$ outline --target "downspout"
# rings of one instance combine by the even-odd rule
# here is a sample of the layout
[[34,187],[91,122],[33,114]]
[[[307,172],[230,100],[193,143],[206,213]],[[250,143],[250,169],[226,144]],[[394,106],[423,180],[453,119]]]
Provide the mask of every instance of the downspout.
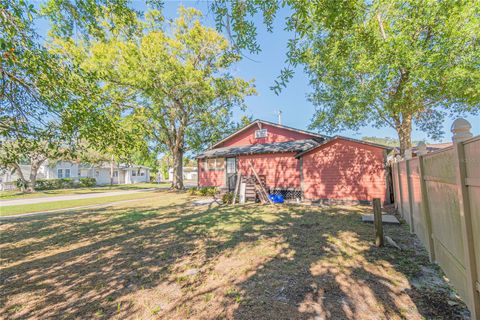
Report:
[[301,200],[304,200],[304,183],[303,166],[303,157],[302,155],[299,159],[300,182]]

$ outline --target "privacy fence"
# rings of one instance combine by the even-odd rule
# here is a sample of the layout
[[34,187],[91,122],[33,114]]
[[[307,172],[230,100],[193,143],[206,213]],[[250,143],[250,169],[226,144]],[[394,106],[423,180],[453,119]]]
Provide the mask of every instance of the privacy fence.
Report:
[[397,158],[392,165],[392,171],[395,201],[398,211],[409,225],[411,232],[416,234],[428,250],[431,260],[439,264],[459,294],[467,304],[472,313],[472,319],[480,319],[480,160],[480,136],[472,137],[470,124],[465,119],[457,119],[452,126],[454,146],[428,153],[424,144],[419,146],[415,156],[411,156],[413,150],[407,150],[405,159]]

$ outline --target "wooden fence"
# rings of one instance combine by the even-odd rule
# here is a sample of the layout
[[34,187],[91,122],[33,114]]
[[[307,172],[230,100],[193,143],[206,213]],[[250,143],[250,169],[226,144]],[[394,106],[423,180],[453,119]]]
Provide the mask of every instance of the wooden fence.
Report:
[[416,234],[428,250],[431,260],[439,264],[459,294],[467,304],[472,314],[472,319],[480,319],[480,156],[480,136],[473,137],[470,133],[470,125],[465,119],[457,119],[452,126],[454,146],[431,153],[427,153],[425,145],[419,145],[417,156],[411,157],[411,150],[407,150],[405,159],[396,159],[392,165],[393,186],[396,206],[399,213],[410,226],[410,231]]

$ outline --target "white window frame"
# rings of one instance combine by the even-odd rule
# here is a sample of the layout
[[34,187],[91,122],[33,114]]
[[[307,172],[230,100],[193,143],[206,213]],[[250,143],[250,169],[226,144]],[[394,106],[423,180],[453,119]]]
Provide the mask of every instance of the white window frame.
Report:
[[267,137],[268,133],[267,129],[259,129],[255,131],[255,137],[256,139],[265,138]]
[[[207,158],[205,162],[205,163],[207,170],[212,171],[221,171],[225,170],[225,158]],[[212,166],[208,165],[209,161],[214,162],[214,165]]]
[[[70,178],[71,176],[71,170],[67,168],[65,169],[64,170],[65,174],[65,178]],[[68,175],[67,173],[68,171]]]
[[57,171],[57,177],[58,179],[62,179],[63,177],[63,168],[58,168]]
[[132,177],[135,176],[137,176],[137,171],[136,170],[132,170]]

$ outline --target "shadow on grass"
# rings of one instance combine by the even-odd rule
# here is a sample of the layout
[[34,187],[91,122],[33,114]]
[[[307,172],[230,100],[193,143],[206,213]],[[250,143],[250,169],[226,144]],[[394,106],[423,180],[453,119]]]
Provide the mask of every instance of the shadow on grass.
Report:
[[[205,286],[203,277],[185,284],[177,269],[195,256],[196,265],[199,269],[242,244],[254,244],[264,240],[277,241],[283,245],[282,249],[247,276],[235,281],[236,291],[228,291],[218,299],[222,305],[221,316],[238,319],[304,319],[318,317],[329,319],[355,319],[368,314],[385,318],[404,318],[412,315],[452,317],[450,309],[439,315],[424,306],[423,297],[408,287],[408,280],[417,277],[421,266],[429,264],[424,254],[418,254],[413,250],[407,254],[386,248],[379,249],[372,246],[372,226],[359,222],[362,208],[349,209],[335,208],[270,207],[255,205],[209,207],[193,207],[186,201],[173,201],[162,204],[147,204],[134,207],[100,209],[46,217],[31,217],[20,222],[4,222],[0,242],[2,266],[0,285],[3,293],[0,300],[1,311],[6,318],[127,318],[139,313],[144,306],[129,299],[130,294],[180,282],[182,294],[166,308],[151,310],[151,317],[180,318],[178,309],[190,303],[194,309],[203,301],[205,314],[183,314],[183,318],[215,317],[208,313],[208,297],[218,288]],[[404,228],[395,227],[396,234],[403,242],[414,241]],[[399,273],[394,277],[387,272]]]

